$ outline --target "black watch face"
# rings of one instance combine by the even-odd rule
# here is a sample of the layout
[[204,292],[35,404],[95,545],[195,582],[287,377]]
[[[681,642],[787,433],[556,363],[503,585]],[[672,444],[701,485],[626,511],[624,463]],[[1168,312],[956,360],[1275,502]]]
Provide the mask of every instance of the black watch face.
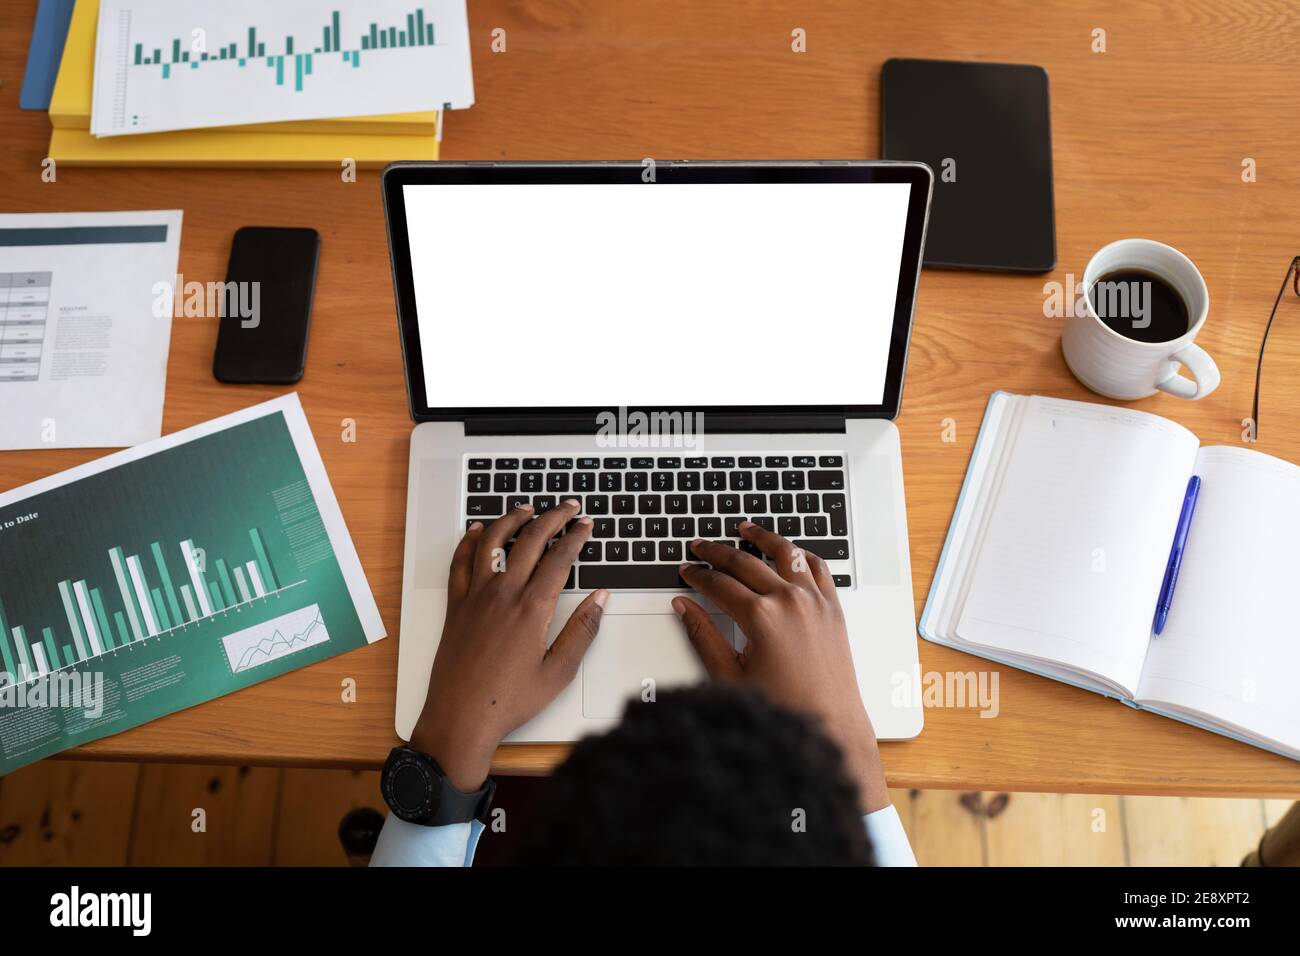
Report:
[[398,761],[389,774],[388,794],[392,808],[401,818],[417,820],[429,814],[436,807],[439,782],[432,770],[417,759],[407,758]]

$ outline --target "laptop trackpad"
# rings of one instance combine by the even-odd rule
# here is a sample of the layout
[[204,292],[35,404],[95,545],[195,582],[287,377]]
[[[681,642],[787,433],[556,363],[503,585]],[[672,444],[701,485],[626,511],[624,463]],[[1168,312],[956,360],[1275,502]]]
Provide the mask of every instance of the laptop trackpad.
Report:
[[[697,683],[706,675],[678,617],[671,614],[633,615],[605,615],[598,636],[585,656],[582,675],[583,717],[591,719],[615,719],[620,717],[629,698],[649,700],[651,692],[658,693],[670,688]],[[713,619],[722,634],[730,641],[732,622],[724,616],[714,615]]]

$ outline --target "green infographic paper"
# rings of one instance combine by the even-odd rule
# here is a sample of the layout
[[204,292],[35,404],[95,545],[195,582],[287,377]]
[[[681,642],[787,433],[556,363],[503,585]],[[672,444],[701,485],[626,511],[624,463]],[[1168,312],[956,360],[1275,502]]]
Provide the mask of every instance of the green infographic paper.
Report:
[[86,741],[100,738],[377,640],[384,636],[379,616],[296,396],[290,395],[0,495],[0,774]]

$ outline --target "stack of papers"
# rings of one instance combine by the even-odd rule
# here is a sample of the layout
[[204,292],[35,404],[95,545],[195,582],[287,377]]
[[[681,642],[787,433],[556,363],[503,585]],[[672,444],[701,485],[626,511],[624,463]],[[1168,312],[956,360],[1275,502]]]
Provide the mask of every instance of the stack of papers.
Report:
[[216,6],[197,0],[77,0],[50,108],[53,131],[49,155],[58,162],[76,165],[338,166],[346,159],[365,169],[401,159],[437,159],[443,110],[471,106],[473,91],[465,0],[372,0],[364,5],[304,0],[286,6],[236,0]]

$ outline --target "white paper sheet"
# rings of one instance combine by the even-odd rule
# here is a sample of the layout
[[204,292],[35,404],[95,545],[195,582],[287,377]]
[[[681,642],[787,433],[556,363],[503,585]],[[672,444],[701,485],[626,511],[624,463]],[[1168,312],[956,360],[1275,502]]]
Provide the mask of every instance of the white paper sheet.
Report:
[[97,137],[243,124],[468,108],[474,98],[465,0],[377,0],[348,4],[335,0],[222,0],[102,0],[98,25],[91,130]]
[[0,410],[0,449],[129,446],[160,437],[172,313],[171,289],[176,281],[182,214],[181,210],[99,213],[0,214]]

